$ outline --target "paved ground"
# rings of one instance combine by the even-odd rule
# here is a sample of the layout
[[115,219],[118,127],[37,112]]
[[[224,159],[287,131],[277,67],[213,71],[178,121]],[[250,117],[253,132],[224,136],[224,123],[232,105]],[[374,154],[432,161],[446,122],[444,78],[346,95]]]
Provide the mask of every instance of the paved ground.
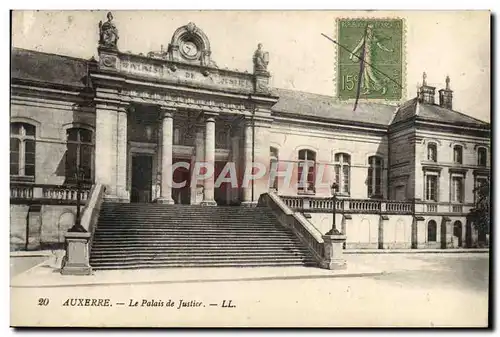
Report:
[[12,257],[11,255],[10,262],[10,273],[11,277],[18,275],[39,264],[46,260],[47,260],[48,256],[22,256]]
[[[142,284],[40,288],[12,288],[12,323],[21,318],[26,323],[49,325],[53,324],[123,326],[357,326],[483,326],[487,325],[488,301],[488,254],[474,253],[466,254],[367,254],[346,256],[349,263],[360,267],[369,266],[388,271],[384,275],[344,278],[285,279],[252,281],[232,281],[189,283]],[[112,306],[103,308],[66,307],[62,304],[68,299],[77,297],[109,299]],[[178,307],[181,300],[185,303],[192,301],[202,303],[197,307]],[[49,298],[48,306],[37,306],[37,298]],[[223,308],[222,304],[228,305],[230,299],[235,308]],[[147,307],[154,302],[163,306]],[[166,307],[169,299],[174,307]],[[128,306],[137,301],[138,307]]]

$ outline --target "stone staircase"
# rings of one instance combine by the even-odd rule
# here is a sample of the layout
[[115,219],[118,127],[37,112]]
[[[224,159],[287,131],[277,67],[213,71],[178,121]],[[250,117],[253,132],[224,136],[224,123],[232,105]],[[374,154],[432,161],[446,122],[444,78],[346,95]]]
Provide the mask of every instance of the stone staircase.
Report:
[[292,232],[279,224],[271,210],[265,207],[250,208],[246,207],[207,207],[192,205],[177,205],[105,203],[102,206],[91,250],[90,264],[95,269],[124,269],[178,267],[248,267],[271,266],[316,266],[316,262],[309,251],[300,242]]

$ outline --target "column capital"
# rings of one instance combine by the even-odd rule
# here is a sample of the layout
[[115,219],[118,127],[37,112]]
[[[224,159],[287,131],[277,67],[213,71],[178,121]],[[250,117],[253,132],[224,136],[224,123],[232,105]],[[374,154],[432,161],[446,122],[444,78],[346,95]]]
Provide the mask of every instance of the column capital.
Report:
[[207,122],[215,122],[216,117],[220,115],[219,114],[215,112],[209,111],[203,111],[203,117],[206,123]]
[[127,114],[131,113],[135,111],[135,107],[128,103],[120,103],[118,106],[117,111],[120,112]]
[[172,118],[174,113],[178,110],[177,109],[172,107],[162,106],[160,106],[160,117],[161,119],[168,118]]

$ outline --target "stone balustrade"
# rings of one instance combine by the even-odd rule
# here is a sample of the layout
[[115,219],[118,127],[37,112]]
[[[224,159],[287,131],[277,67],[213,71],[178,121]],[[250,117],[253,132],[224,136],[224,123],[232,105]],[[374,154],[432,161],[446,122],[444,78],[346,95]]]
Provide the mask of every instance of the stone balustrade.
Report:
[[[421,201],[405,201],[365,199],[352,199],[340,197],[336,199],[336,206],[335,211],[339,213],[353,213],[376,214],[404,214],[423,213],[468,213],[473,206],[472,204],[467,204],[433,203]],[[323,212],[327,213],[333,211],[333,199],[329,197],[293,196],[279,196],[286,205],[295,211],[314,212]]]
[[[75,185],[58,185],[36,184],[22,184],[12,183],[10,186],[10,198],[12,204],[35,203],[46,204],[76,204],[78,191]],[[86,202],[89,196],[90,186],[85,186],[81,188],[80,199],[82,203]]]

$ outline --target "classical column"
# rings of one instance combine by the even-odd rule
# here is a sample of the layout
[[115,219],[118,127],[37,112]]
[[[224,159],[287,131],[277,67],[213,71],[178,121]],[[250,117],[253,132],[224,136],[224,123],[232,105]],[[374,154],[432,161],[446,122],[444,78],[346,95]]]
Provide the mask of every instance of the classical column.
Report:
[[114,199],[117,198],[116,183],[115,177],[116,173],[116,149],[117,111],[117,107],[114,105],[103,103],[98,103],[96,107],[96,120],[95,151],[95,179],[96,183],[100,183],[106,186],[106,198]]
[[173,108],[161,107],[162,129],[162,139],[161,178],[161,196],[157,201],[158,203],[173,204],[174,202],[172,198],[172,167],[173,125],[173,114],[176,110]]
[[239,186],[241,182],[240,161],[240,139],[239,135],[233,135],[231,139],[231,149],[232,157],[231,155],[232,160],[235,165],[235,169],[237,174],[237,179],[238,185],[236,186],[231,186],[231,203],[235,203],[234,204],[238,203],[239,199]]
[[214,198],[215,171],[215,119],[213,115],[207,115],[205,118],[206,127],[205,130],[205,163],[207,166],[208,171],[213,173],[204,179],[204,189],[203,196],[204,198],[202,204],[205,205],[216,205]]
[[253,152],[253,124],[251,120],[246,120],[244,126],[244,135],[243,154],[243,158],[244,164],[242,178],[242,204],[248,204],[252,202],[252,196],[253,180],[245,180],[245,175],[252,174]]
[[116,178],[116,184],[117,196],[120,200],[125,201],[129,201],[129,194],[127,190],[127,117],[128,107],[122,106],[118,109],[117,116],[117,141],[116,145],[117,149]]
[[[205,144],[204,135],[204,131],[205,127],[204,123],[197,121],[196,124],[195,142],[195,146],[194,161],[190,164],[192,165],[191,170],[192,177],[191,178],[191,204],[201,204],[203,200],[203,181],[198,181],[197,176],[194,176],[196,169],[195,168],[198,163],[203,163],[205,159],[204,150],[204,142]],[[198,174],[198,172],[195,173]]]
[[254,173],[255,176],[253,184],[252,202],[257,203],[261,195],[269,192],[270,150],[270,121],[264,118],[260,118],[254,121],[253,145],[254,149],[253,151]]

